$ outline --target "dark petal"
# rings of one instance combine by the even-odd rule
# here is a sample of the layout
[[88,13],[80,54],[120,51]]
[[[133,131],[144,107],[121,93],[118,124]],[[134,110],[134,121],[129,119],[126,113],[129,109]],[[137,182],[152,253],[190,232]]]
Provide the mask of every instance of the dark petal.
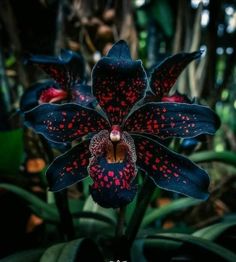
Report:
[[119,208],[125,206],[131,202],[134,198],[137,192],[137,185],[131,185],[130,188],[126,189],[122,189],[114,187],[108,188],[95,188],[94,186],[90,186],[90,192],[93,199],[93,200],[101,206],[105,208]]
[[93,93],[101,107],[106,113],[111,123],[117,125],[121,124],[123,119],[129,112],[136,102],[144,96],[147,83],[146,74],[143,68],[141,61],[134,61],[130,59],[130,55],[128,52],[128,47],[124,41],[120,41],[112,48],[107,57],[102,58],[94,67],[92,75],[92,81]]
[[162,97],[161,101],[164,102],[169,102],[184,103],[188,103],[190,104],[195,102],[191,100],[185,95],[181,94],[177,91],[172,95],[170,96],[166,96]]
[[115,58],[119,59],[123,59],[132,60],[129,48],[127,44],[124,40],[119,40],[119,41],[115,43],[109,51],[107,55],[107,57]]
[[92,155],[88,169],[90,177],[93,179],[93,184],[90,189],[90,191],[95,202],[104,207],[110,208],[108,207],[117,208],[126,205],[133,200],[137,190],[136,186],[134,184],[134,178],[136,177],[137,171],[135,163],[136,161],[136,155],[134,142],[131,136],[125,132],[122,133],[121,140],[115,145],[109,140],[109,132],[106,130],[102,130],[92,138],[89,148]]
[[42,92],[43,92],[52,88],[56,90],[60,90],[60,88],[58,84],[57,84],[53,81],[45,81],[47,82],[38,83],[28,88],[24,93],[21,99],[20,104],[20,108],[22,112],[30,110],[38,105],[39,105],[40,95],[41,97]]
[[217,115],[208,107],[195,104],[175,103],[161,103],[148,103],[138,109],[132,113],[126,121],[124,126],[124,130],[131,132],[137,132],[154,134],[162,139],[170,137],[181,137],[185,138],[190,137],[194,137],[201,134],[214,134],[220,125],[220,121]]
[[144,170],[149,177],[153,180],[156,185],[164,189],[176,192],[192,197],[200,199],[206,199],[208,195],[209,178],[207,174],[204,170],[200,168],[188,159],[182,156],[171,151],[156,141],[146,137],[137,135],[132,135],[135,142],[137,154],[137,165],[140,169]]
[[93,108],[95,108],[96,107],[98,103],[95,97],[92,95],[91,90],[91,86],[90,86],[83,84],[79,84],[74,86],[71,88],[71,98],[74,103],[77,103],[86,107]]
[[195,59],[199,58],[202,54],[202,51],[196,51],[198,52],[188,53],[180,53],[172,56],[163,61],[162,63],[155,68],[151,75],[150,82],[150,86],[152,90],[160,100],[162,97],[167,95],[181,73],[189,63]]
[[90,189],[90,191],[95,202],[104,207],[110,207],[115,208],[123,206],[127,204],[132,201],[137,191],[137,186],[133,185],[133,181],[135,177],[137,172],[135,164],[132,161],[128,160],[121,163],[108,163],[105,157],[101,156],[102,157],[92,157],[88,170],[90,175],[94,182]]
[[36,132],[41,134],[45,136],[46,138],[55,142],[70,142],[76,139],[89,133],[97,132],[104,129],[109,129],[109,125],[107,121],[98,113],[94,110],[75,104],[69,103],[64,105],[48,104],[43,104],[37,107],[32,110],[25,113],[25,123],[28,127],[33,128]]
[[55,159],[48,168],[46,172],[46,176],[48,181],[49,189],[52,191],[58,191],[63,189],[71,185],[80,181],[88,176],[87,168],[89,163],[90,154],[89,149],[89,145],[90,141],[86,140],[77,145],[70,150]]
[[73,84],[81,83],[84,79],[85,69],[83,57],[80,53],[76,53],[72,51],[66,50],[62,50],[60,55],[58,56],[35,55],[32,55],[27,58],[27,62],[39,65],[44,71],[59,83],[60,83],[62,88],[70,88]]

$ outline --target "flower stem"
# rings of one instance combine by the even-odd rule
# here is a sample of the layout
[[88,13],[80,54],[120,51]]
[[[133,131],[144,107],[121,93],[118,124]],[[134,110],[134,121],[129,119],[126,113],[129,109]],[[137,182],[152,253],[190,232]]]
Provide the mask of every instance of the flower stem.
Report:
[[[60,216],[60,221],[62,230],[65,240],[70,240],[74,238],[75,234],[73,222],[73,219],[71,214],[69,208],[67,193],[67,189],[54,193],[56,205]],[[52,162],[54,159],[54,155],[52,150],[48,142],[44,137],[40,135],[40,138],[43,146],[48,158],[49,162]]]
[[118,210],[118,219],[116,229],[116,234],[115,232],[116,237],[119,237],[123,235],[123,232],[125,220],[125,209],[126,211],[125,207],[120,207]]
[[130,248],[137,234],[142,221],[149,203],[156,187],[149,177],[146,177],[138,197],[139,200],[130,220],[125,233],[128,243],[128,244]]
[[61,225],[62,230],[64,237],[66,241],[71,240],[75,237],[75,233],[74,228],[72,216],[69,209],[67,194],[67,189],[57,192],[55,192],[55,198],[57,207],[59,212]]

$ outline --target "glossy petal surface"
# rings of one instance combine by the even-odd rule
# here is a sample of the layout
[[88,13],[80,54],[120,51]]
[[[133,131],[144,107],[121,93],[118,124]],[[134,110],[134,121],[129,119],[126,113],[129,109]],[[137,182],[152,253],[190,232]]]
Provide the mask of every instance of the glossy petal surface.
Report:
[[25,113],[25,124],[29,127],[33,128],[36,132],[41,134],[45,136],[46,138],[55,142],[70,142],[84,135],[102,130],[103,129],[108,129],[109,125],[105,119],[99,114],[96,111],[76,104],[69,103],[64,105],[44,104],[37,107],[32,110]]
[[50,191],[58,191],[70,186],[75,183],[80,181],[88,176],[87,167],[89,163],[90,152],[89,151],[89,145],[90,141],[86,140],[77,145],[68,151],[64,154],[56,158],[48,168],[46,172],[48,182]]
[[143,97],[146,86],[147,79],[146,78],[146,74],[142,66],[141,61],[133,61],[130,57],[128,48],[124,41],[120,41],[114,45],[106,57],[102,58],[94,67],[92,75],[92,80],[93,94],[97,99],[100,105],[106,113],[110,121],[109,123],[118,125],[122,123],[123,118],[128,114],[130,110],[137,101]]
[[194,137],[201,134],[214,134],[220,125],[220,121],[216,114],[208,107],[194,104],[174,103],[148,103],[135,111],[134,111],[125,122],[124,129],[130,132],[137,132],[155,134],[160,138],[177,137]]
[[58,56],[35,55],[31,55],[27,60],[27,62],[39,65],[43,70],[60,84],[62,88],[69,88],[73,85],[77,83],[81,83],[83,81],[85,72],[84,69],[84,61],[82,56],[78,53],[72,51],[66,50],[62,50],[60,55]]
[[167,95],[181,73],[190,62],[200,57],[202,53],[202,51],[197,51],[199,52],[187,53],[180,53],[172,56],[163,61],[162,63],[155,68],[151,75],[150,82],[150,86],[152,90],[156,95],[157,97],[162,98],[162,97]]
[[164,189],[177,192],[191,197],[202,199],[206,199],[208,195],[209,178],[206,172],[202,169],[197,166],[192,162],[186,158],[182,156],[171,151],[156,141],[146,137],[137,135],[132,135],[133,139],[134,139],[137,152],[137,166],[146,172],[154,182],[158,186]]

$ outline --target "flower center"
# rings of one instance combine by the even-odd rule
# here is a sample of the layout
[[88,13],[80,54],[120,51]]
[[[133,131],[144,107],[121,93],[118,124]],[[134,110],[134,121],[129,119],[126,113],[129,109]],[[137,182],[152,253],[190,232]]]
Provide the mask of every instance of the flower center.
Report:
[[116,142],[120,141],[121,137],[120,127],[117,125],[113,125],[111,129],[110,135],[110,139],[112,142]]
[[113,143],[109,143],[106,148],[106,159],[108,163],[120,163],[124,162],[125,159],[127,155],[128,147],[124,143],[120,142],[111,142]]

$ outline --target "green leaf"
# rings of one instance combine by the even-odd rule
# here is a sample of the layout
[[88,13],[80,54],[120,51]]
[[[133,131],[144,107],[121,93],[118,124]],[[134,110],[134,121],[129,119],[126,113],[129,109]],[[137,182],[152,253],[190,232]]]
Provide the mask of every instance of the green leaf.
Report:
[[213,241],[217,238],[227,230],[231,228],[236,226],[236,222],[235,221],[233,222],[224,222],[215,224],[202,229],[195,232],[192,235],[196,237],[199,237]]
[[29,250],[16,253],[6,257],[2,259],[1,258],[1,262],[38,262],[40,258],[44,251],[44,249],[36,249],[34,250]]
[[157,208],[150,212],[145,216],[141,225],[141,227],[146,227],[155,221],[164,217],[176,211],[185,209],[186,208],[199,204],[201,201],[196,199],[188,198],[180,198],[182,199],[175,200],[168,204],[159,208]]
[[60,256],[64,247],[65,247],[66,243],[59,243],[61,244],[57,244],[50,247],[45,251],[40,260],[40,262],[50,262],[48,261],[52,262],[57,261],[59,262]]
[[88,262],[89,261],[103,261],[102,255],[101,254],[95,243],[91,240],[87,239],[77,239],[66,243],[62,243],[54,245],[48,248],[43,255],[40,260],[40,262],[69,262],[80,261],[85,261],[85,255]]
[[125,211],[125,220],[127,224],[129,220],[130,220],[135,209],[137,204],[137,193],[136,195],[132,202],[127,205]]
[[59,217],[58,213],[56,209],[52,209],[50,205],[45,202],[33,194],[17,186],[10,184],[4,183],[0,183],[0,188],[6,189],[7,190],[17,195],[28,203],[29,203],[32,208],[33,205],[33,209],[39,216],[41,213],[41,217],[43,217],[42,213],[43,214],[47,213],[46,214],[53,219],[58,219],[59,221]]
[[83,212],[81,212],[80,216],[83,213],[90,215],[90,219],[84,218],[80,218],[78,222],[77,223],[78,228],[79,226],[80,234],[88,236],[100,234],[105,234],[103,233],[110,235],[114,234],[115,227],[113,226],[117,223],[117,219],[116,210],[109,208],[111,209],[106,209],[102,207],[95,203],[91,197],[90,195],[87,199],[83,208]]
[[0,134],[0,143],[1,147],[0,154],[0,169],[3,174],[5,173],[8,175],[14,175],[18,174],[19,170],[19,167],[23,159],[23,130],[21,129],[14,129],[16,130],[6,131],[1,131]]
[[154,236],[150,236],[150,238],[164,239],[165,240],[179,241],[183,243],[192,245],[208,252],[226,260],[227,261],[231,262],[235,262],[236,260],[236,254],[223,247],[208,240],[201,238],[195,237],[190,235],[182,234],[170,233],[172,234],[164,233],[162,234],[157,234]]
[[166,36],[171,37],[173,34],[173,16],[172,11],[170,5],[171,4],[167,2],[169,1],[164,0],[157,0],[153,2],[155,3],[154,4],[151,8],[151,13],[154,18],[158,23],[166,35]]
[[231,165],[235,167],[236,167],[236,153],[231,152],[227,151],[222,152],[208,151],[203,151],[201,152],[192,154],[189,158],[193,161],[197,163],[201,163],[205,162],[216,161]]

